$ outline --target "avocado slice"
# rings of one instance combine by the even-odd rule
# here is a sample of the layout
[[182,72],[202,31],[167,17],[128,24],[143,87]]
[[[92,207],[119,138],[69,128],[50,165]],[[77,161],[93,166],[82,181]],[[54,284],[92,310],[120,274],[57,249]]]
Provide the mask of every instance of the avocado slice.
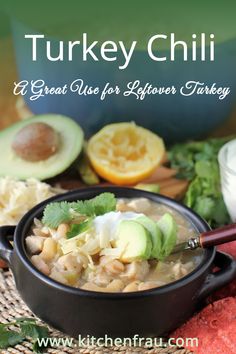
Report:
[[146,216],[141,216],[136,219],[135,220],[135,221],[140,223],[141,224],[148,230],[151,235],[152,241],[152,247],[151,254],[150,258],[154,258],[158,259],[161,257],[162,247],[162,242],[163,236],[161,231],[157,224],[152,220]]
[[[23,180],[32,177],[42,180],[56,176],[66,170],[78,156],[82,149],[84,136],[83,135],[83,131],[77,123],[71,119],[61,115],[49,114],[47,115],[39,115],[19,122],[0,132],[0,151],[3,152],[0,157],[0,176],[9,176],[18,178]],[[59,139],[59,146],[57,151],[47,159],[35,162],[25,160],[17,155],[13,149],[12,145],[17,134],[23,128],[32,123],[43,123],[49,125],[57,132]]]
[[137,260],[144,260],[149,259],[151,254],[152,246],[151,236],[149,232],[144,226],[137,222],[133,220],[123,220],[119,225],[117,233],[116,247],[121,248],[122,252],[120,259],[124,262],[131,262]]
[[133,188],[138,189],[154,193],[159,193],[160,191],[160,186],[157,184],[146,184],[140,183],[138,184]]
[[177,238],[177,226],[176,222],[171,214],[167,213],[166,212],[161,218],[157,223],[157,224],[161,231],[163,235],[163,240],[162,245],[161,256],[159,259],[161,260],[168,256],[169,256],[176,244]]

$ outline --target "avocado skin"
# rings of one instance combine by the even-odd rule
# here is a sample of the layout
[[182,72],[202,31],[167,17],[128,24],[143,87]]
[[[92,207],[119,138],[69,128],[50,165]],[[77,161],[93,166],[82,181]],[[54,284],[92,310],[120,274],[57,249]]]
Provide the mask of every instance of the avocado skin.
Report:
[[[76,159],[82,150],[84,138],[83,132],[80,126],[73,120],[65,116],[53,114],[49,114],[47,115],[37,115],[25,120],[18,122],[11,126],[0,132],[0,151],[4,151],[4,154],[1,154],[0,159],[0,176],[6,176],[18,178],[24,180],[30,178],[35,178],[39,180],[43,180],[51,178],[65,171]],[[57,152],[46,160],[34,162],[24,160],[18,156],[16,154],[12,148],[12,143],[19,130],[28,125],[37,122],[45,123],[49,125],[59,134],[60,146]]]

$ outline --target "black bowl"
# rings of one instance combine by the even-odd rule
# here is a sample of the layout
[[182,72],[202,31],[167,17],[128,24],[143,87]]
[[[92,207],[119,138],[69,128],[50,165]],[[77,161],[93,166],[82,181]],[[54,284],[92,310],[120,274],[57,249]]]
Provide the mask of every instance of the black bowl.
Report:
[[[103,293],[93,292],[66,286],[51,279],[38,271],[32,264],[27,255],[25,244],[25,240],[35,217],[40,218],[44,208],[49,202],[66,200],[71,201],[88,199],[106,191],[113,192],[117,197],[130,198],[145,197],[155,202],[161,203],[176,210],[189,220],[200,233],[209,230],[207,223],[192,211],[179,203],[166,197],[148,192],[128,188],[110,187],[93,187],[95,188],[82,189],[63,194],[49,199],[33,208],[22,218],[17,227],[7,226],[0,228],[0,256],[9,263],[14,275],[17,288],[23,300],[36,315],[55,328],[75,337],[91,335],[102,338],[106,334],[112,337],[132,337],[137,334],[143,337],[159,336],[166,334],[184,322],[195,310],[198,303],[209,294],[232,280],[236,275],[236,262],[228,255],[217,252],[214,247],[204,250],[201,263],[191,273],[177,281],[161,287],[139,292],[125,293]],[[212,273],[213,264],[217,265],[220,269],[217,273]],[[14,250],[9,242],[14,232]]]

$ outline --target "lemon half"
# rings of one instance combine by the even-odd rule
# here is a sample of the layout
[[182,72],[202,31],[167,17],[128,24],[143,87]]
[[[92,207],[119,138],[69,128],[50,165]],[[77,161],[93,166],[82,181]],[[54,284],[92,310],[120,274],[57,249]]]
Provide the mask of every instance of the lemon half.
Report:
[[123,185],[134,184],[149,176],[161,162],[165,153],[165,148],[163,140],[159,136],[144,128],[139,126],[132,122],[125,122],[123,123],[117,123],[108,125],[103,128],[97,133],[91,137],[88,143],[88,155],[93,167],[98,174],[106,180],[116,184]]

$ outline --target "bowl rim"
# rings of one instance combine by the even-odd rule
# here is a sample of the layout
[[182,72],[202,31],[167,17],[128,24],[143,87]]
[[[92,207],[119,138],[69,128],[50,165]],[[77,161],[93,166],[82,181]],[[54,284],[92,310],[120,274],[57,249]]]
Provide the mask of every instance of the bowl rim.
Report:
[[[110,192],[115,194],[117,198],[139,198],[143,197],[153,201],[161,203],[175,210],[185,217],[196,227],[199,232],[210,230],[209,224],[192,210],[184,205],[172,199],[162,195],[132,188],[127,187],[105,186],[97,186],[93,187],[77,189],[54,196],[42,202],[34,207],[25,214],[16,227],[14,235],[14,252],[19,258],[24,265],[35,277],[46,285],[54,288],[58,290],[73,294],[92,298],[111,299],[131,299],[146,296],[152,296],[168,292],[184,286],[192,281],[205,272],[213,262],[216,251],[215,246],[204,250],[203,258],[196,268],[185,276],[177,280],[162,286],[146,290],[125,293],[121,292],[114,292],[116,293],[91,291],[62,284],[45,275],[41,272],[33,265],[28,256],[24,241],[28,231],[32,225],[32,222],[35,217],[41,217],[44,209],[46,205],[52,202],[67,200],[70,201],[81,199],[87,199],[92,198],[100,193],[106,192]],[[13,265],[13,273],[14,271],[14,263]]]

